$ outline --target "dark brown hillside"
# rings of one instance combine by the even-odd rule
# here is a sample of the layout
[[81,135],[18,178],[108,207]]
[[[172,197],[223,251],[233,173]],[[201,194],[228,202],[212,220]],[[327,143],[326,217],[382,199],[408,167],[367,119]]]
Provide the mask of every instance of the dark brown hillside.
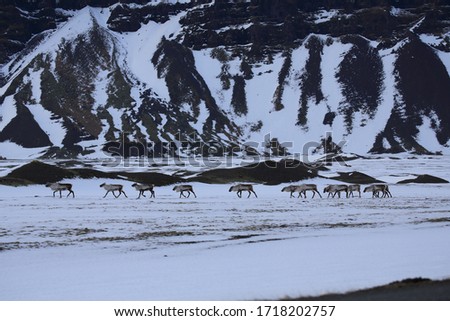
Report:
[[[205,81],[196,69],[194,57],[191,50],[175,41],[163,39],[159,45],[157,50],[152,57],[152,62],[158,70],[158,77],[165,79],[169,92],[172,104],[179,108],[182,104],[186,104],[190,105],[191,113],[194,119],[199,116],[200,108],[199,104],[203,101],[209,114],[203,126],[204,135],[205,141],[214,140],[216,132],[222,132],[229,137],[231,133],[239,135],[239,129],[231,123],[218,106],[208,86]],[[212,126],[215,121],[216,125]]]
[[382,60],[377,50],[369,45],[368,41],[360,36],[347,36],[342,38],[342,42],[352,44],[352,48],[346,53],[340,65],[336,77],[342,85],[342,93],[345,98],[345,102],[340,106],[340,110],[345,116],[347,130],[350,131],[353,125],[353,113],[360,112],[366,115],[367,119],[371,119],[376,113],[381,97],[384,76]]
[[47,135],[40,127],[35,120],[33,116],[27,107],[18,105],[17,110],[17,116],[13,118],[11,122],[0,132],[0,142],[7,141],[14,142],[24,147],[41,147],[48,146],[52,145]]
[[[434,124],[434,129],[441,144],[445,144],[450,137],[450,133],[448,129],[450,122],[450,78],[446,68],[433,49],[426,45],[415,35],[410,35],[410,42],[403,47],[399,53],[399,58],[396,63],[396,69],[399,75],[398,89],[403,96],[405,109],[405,118],[409,119],[403,126],[421,125],[421,120],[411,121],[416,115],[436,116],[439,123]],[[411,134],[415,134],[413,130]]]
[[302,75],[300,81],[301,93],[300,102],[300,109],[299,109],[297,125],[306,126],[307,120],[307,116],[309,111],[308,100],[313,98],[316,104],[320,103],[324,99],[324,95],[322,91],[322,74],[320,65],[321,63],[324,44],[322,40],[315,36],[311,36],[308,40],[305,46],[309,51],[309,57],[307,61]]
[[393,111],[383,132],[378,136],[372,151],[377,152],[385,152],[381,142],[384,136],[393,147],[387,152],[400,152],[406,150],[422,153],[427,153],[425,149],[416,142],[416,136],[418,132],[418,127],[423,124],[423,115],[431,118],[431,125],[440,143],[444,145],[450,138],[450,78],[446,68],[437,55],[434,49],[423,43],[417,35],[410,34],[408,42],[399,49],[395,68],[397,87],[401,96],[397,96]]

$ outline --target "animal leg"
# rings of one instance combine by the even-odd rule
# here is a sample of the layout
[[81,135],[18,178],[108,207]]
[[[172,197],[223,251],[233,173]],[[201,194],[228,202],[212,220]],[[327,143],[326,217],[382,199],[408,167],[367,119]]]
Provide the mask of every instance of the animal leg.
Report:
[[[128,198],[126,194],[122,189],[121,192],[122,194],[123,192],[123,195],[127,198]],[[119,193],[119,195],[120,195],[120,194]]]
[[317,192],[320,197],[321,199],[322,197],[319,191],[317,190],[314,191]]
[[67,196],[68,198],[70,194],[72,194],[74,199],[75,195],[73,191],[74,190],[69,190],[69,192]]
[[155,198],[155,193],[152,189],[151,192],[150,198]]
[[383,191],[383,197],[388,197],[386,198],[392,197],[392,195],[389,190],[387,186],[386,187]]
[[[108,190],[103,197],[104,199],[110,191]],[[113,194],[114,194],[114,193],[113,192]]]
[[195,198],[197,198],[197,197],[194,191],[192,190],[191,192],[193,193]]
[[248,191],[248,197],[246,198],[250,198],[251,194],[251,191]]

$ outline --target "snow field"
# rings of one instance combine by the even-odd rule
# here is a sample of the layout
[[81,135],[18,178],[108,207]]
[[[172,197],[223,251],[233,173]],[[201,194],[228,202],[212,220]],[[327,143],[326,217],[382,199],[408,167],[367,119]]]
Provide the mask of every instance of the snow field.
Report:
[[[373,199],[367,194],[361,198],[345,199],[318,198],[290,199],[288,193],[281,193],[282,186],[254,186],[259,198],[238,198],[234,192],[228,193],[229,186],[192,183],[198,198],[180,199],[170,186],[156,188],[156,199],[139,199],[130,182],[123,181],[128,198],[102,198],[105,192],[99,186],[104,180],[72,180],[77,198],[53,198],[51,190],[42,186],[18,187],[0,186],[1,221],[0,240],[1,251],[0,282],[2,300],[231,300],[276,299],[287,296],[314,295],[330,292],[351,290],[382,284],[409,277],[445,278],[450,276],[450,258],[447,247],[450,239],[450,185],[392,185],[393,199]],[[330,180],[316,179],[307,182],[317,183],[320,191]]]

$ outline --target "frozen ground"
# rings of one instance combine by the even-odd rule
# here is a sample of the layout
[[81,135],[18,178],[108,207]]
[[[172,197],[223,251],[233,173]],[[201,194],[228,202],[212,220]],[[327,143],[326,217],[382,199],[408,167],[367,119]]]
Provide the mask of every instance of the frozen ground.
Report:
[[[123,182],[128,199],[101,198],[105,193],[97,186],[105,180],[72,180],[77,198],[52,198],[50,190],[42,186],[14,187],[0,186],[0,300],[230,300],[273,299],[347,291],[383,284],[411,277],[423,277],[438,279],[450,277],[450,184],[429,184],[391,185],[392,199],[373,199],[367,194],[361,198],[345,199],[310,198],[306,199],[290,199],[289,194],[280,192],[282,186],[255,186],[259,198],[241,199],[228,191],[228,185],[212,185],[193,183],[198,198],[180,199],[170,186],[156,188],[156,199],[137,199],[130,182]],[[350,163],[350,167],[333,166],[333,172],[358,170],[392,183],[415,174],[426,173],[449,179],[448,157],[421,157],[412,159],[357,160]],[[308,181],[318,184],[320,190],[332,180],[322,178]]]

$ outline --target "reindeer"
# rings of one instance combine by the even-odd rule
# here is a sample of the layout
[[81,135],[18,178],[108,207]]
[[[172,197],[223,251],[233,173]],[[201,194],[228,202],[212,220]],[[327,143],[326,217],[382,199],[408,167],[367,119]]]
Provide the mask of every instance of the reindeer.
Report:
[[303,184],[301,185],[291,185],[283,188],[281,192],[291,192],[290,197],[292,198],[293,197],[293,193],[298,192],[298,198],[302,196],[302,193],[305,198],[306,198],[306,191],[310,190],[310,191],[314,192],[312,197],[313,199],[316,193],[322,198],[322,197],[318,190],[317,189],[317,185],[315,184]]
[[354,197],[353,193],[354,191],[359,193],[359,197],[361,197],[361,186],[358,184],[352,184],[354,185],[349,185],[348,188],[348,194],[349,198],[350,196]]
[[53,197],[55,197],[55,193],[59,191],[60,197],[61,199],[62,195],[62,191],[66,190],[69,191],[67,198],[71,193],[75,198],[75,195],[72,189],[72,184],[66,183],[48,183],[44,186],[51,188],[49,189],[53,190]]
[[236,184],[238,185],[231,186],[229,190],[229,192],[235,191],[236,193],[237,191],[237,195],[240,199],[242,197],[242,193],[243,191],[247,191],[248,193],[248,199],[251,195],[252,192],[255,196],[257,199],[257,195],[253,189],[253,185],[249,184]]
[[[118,198],[122,193],[127,199],[127,196],[123,190],[123,185],[119,184],[109,184],[103,183],[99,186],[102,187],[107,191],[103,197],[104,199],[110,191],[111,191],[115,198]],[[119,194],[116,196],[114,192],[119,190]]]
[[365,193],[368,192],[372,192],[372,198],[376,197],[380,197],[378,193],[382,192],[382,198],[388,197],[392,197],[392,195],[389,190],[389,188],[387,184],[374,184],[365,188],[363,192]]
[[152,184],[143,184],[135,183],[131,185],[139,192],[138,200],[142,194],[142,196],[146,197],[144,193],[145,191],[149,191],[151,193],[150,198],[155,198],[155,194],[154,189],[153,191],[154,185]]
[[338,195],[339,199],[341,195],[342,194],[340,193],[345,191],[347,199],[348,197],[348,186],[344,184],[338,184],[334,185],[329,185],[325,187],[323,192],[328,194],[327,198],[328,196],[329,198],[331,194],[333,199],[338,193]]
[[294,196],[293,194],[296,192],[298,192],[298,198],[304,193],[306,196],[306,192],[302,189],[300,185],[290,185],[282,188],[281,192],[290,192],[290,198],[293,198]]
[[315,184],[303,184],[301,185],[300,185],[303,190],[304,197],[306,198],[306,191],[312,191],[313,193],[312,197],[313,199],[316,193],[322,198],[322,197],[317,188],[317,185]]
[[[196,195],[193,189],[192,185],[177,185],[173,187],[173,191],[178,192],[180,192],[180,199],[182,195],[184,197],[186,198],[189,198],[190,194],[193,193],[196,199]],[[186,197],[184,193],[184,192],[188,192],[188,194]]]

